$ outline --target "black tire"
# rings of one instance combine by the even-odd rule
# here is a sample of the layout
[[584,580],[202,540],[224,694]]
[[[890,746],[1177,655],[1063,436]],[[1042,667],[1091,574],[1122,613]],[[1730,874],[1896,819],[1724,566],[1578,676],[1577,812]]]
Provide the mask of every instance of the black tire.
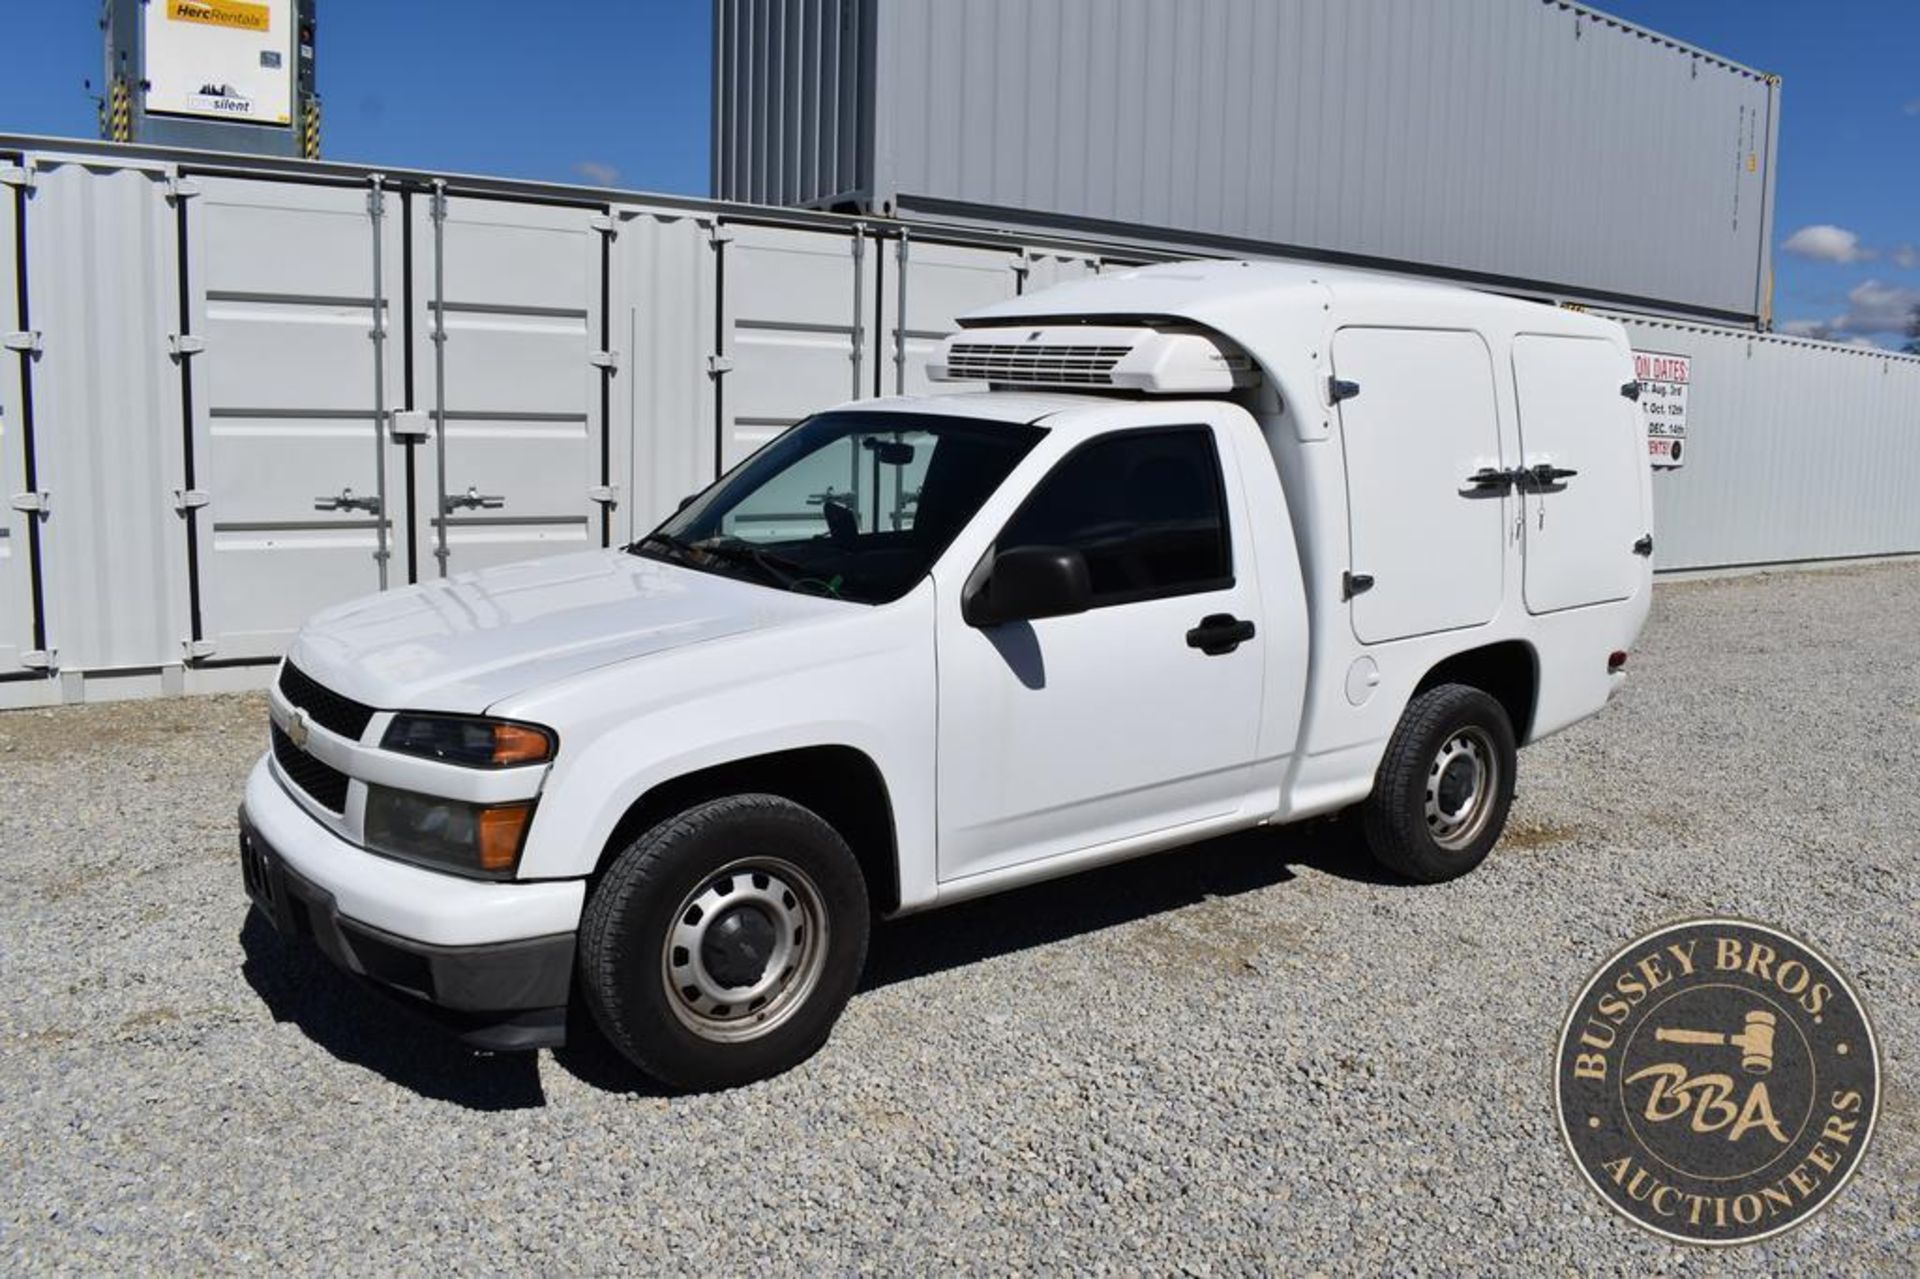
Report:
[[[704,802],[652,827],[619,853],[586,904],[579,936],[579,969],[584,1000],[595,1021],[621,1055],[665,1084],[694,1091],[728,1088],[779,1074],[809,1057],[823,1045],[861,976],[868,941],[869,911],[864,877],[841,835],[812,811],[776,795],[748,794]],[[755,982],[777,983],[760,1001],[719,1002],[761,989]],[[782,981],[774,970],[789,959],[792,976]],[[750,933],[746,951],[728,948]],[[762,977],[747,978],[758,957]]]
[[[1382,867],[1419,883],[1438,883],[1463,876],[1481,863],[1501,836],[1513,796],[1517,758],[1514,730],[1502,705],[1482,690],[1460,684],[1442,684],[1418,694],[1406,708],[1377,770],[1373,791],[1361,807],[1361,824],[1369,850]],[[1488,765],[1492,770],[1491,785],[1485,785]]]

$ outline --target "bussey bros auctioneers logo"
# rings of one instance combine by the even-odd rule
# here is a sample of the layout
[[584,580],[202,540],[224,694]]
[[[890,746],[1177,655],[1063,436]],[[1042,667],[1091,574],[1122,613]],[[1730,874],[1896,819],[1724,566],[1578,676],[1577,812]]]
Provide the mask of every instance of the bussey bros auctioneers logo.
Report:
[[1879,1096],[1878,1052],[1865,1012],[1840,972],[1804,942],[1771,928],[1740,920],[1712,919],[1673,924],[1632,942],[1604,964],[1577,998],[1564,1026],[1556,1059],[1556,1096],[1562,1132],[1581,1172],[1611,1206],[1638,1224],[1669,1238],[1691,1243],[1735,1244],[1767,1237],[1799,1224],[1833,1197],[1855,1169],[1868,1143]]

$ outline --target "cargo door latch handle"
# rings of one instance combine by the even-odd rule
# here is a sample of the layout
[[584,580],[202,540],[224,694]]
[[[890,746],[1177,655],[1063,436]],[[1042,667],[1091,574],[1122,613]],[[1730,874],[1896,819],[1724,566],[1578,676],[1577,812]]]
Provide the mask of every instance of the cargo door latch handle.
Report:
[[484,495],[479,493],[476,486],[470,486],[464,494],[446,495],[443,499],[444,510],[449,513],[456,509],[498,509],[505,505],[505,495]]
[[339,495],[317,497],[314,501],[314,509],[325,511],[342,511],[363,510],[373,515],[378,515],[381,510],[381,502],[378,496],[355,497],[350,486],[343,488]]

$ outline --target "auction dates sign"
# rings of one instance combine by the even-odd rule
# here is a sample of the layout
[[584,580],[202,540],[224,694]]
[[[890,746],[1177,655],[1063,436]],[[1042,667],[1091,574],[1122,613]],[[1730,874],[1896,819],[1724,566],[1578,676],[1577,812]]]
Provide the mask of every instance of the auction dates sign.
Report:
[[294,70],[291,12],[294,0],[153,0],[145,6],[144,39],[145,47],[146,109],[153,113],[208,117],[275,126],[290,125]]
[[1676,468],[1683,465],[1686,444],[1688,399],[1691,380],[1691,357],[1683,354],[1634,350],[1633,357],[1639,388],[1639,403],[1645,425],[1651,464],[1657,468]]

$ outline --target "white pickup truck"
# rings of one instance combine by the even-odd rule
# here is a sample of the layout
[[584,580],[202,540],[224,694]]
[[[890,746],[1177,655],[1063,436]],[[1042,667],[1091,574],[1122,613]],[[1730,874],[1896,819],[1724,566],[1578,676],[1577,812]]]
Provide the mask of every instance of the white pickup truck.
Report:
[[930,365],[933,378],[990,390],[852,402],[790,428],[631,546],[505,566],[360,600],[320,613],[299,634],[271,692],[271,750],[250,775],[240,819],[244,882],[281,932],[311,939],[336,963],[451,1023],[470,1044],[502,1050],[559,1044],[576,1001],[636,1065],[683,1088],[730,1086],[787,1069],[821,1046],[860,978],[872,915],[913,912],[1240,829],[1356,808],[1369,847],[1384,865],[1413,880],[1443,881],[1474,868],[1500,836],[1515,783],[1516,749],[1600,710],[1617,688],[1650,598],[1650,483],[1629,346],[1617,324],[1537,304],[1364,273],[1228,261],[1146,268],[1032,294],[967,316]]

